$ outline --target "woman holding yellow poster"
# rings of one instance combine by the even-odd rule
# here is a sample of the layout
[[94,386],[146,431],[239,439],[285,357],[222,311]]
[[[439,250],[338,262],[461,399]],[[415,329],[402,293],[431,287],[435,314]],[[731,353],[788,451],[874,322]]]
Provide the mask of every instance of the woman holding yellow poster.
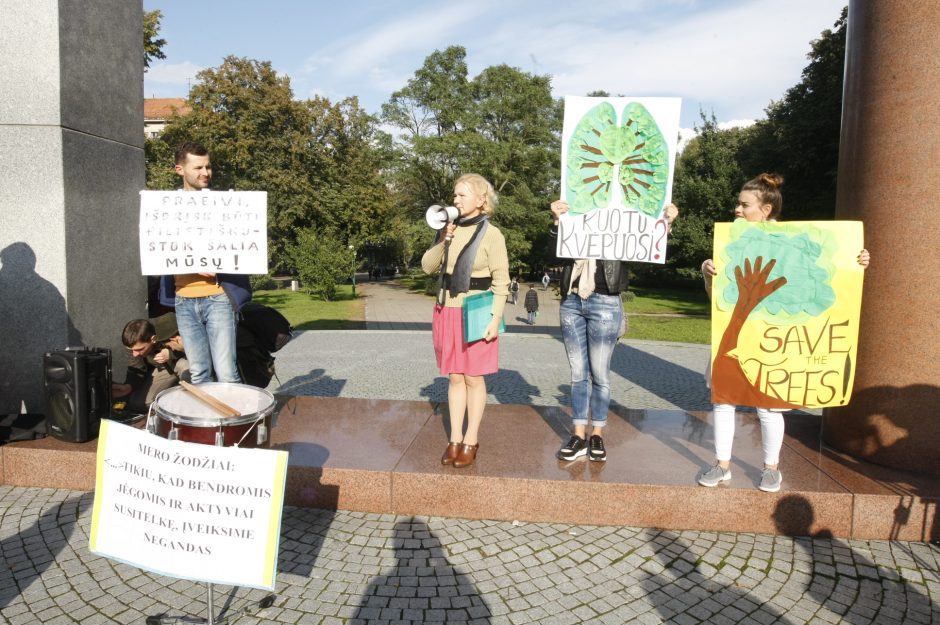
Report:
[[[761,370],[756,376],[749,376],[738,352],[744,341],[761,340],[761,347],[803,347],[792,345],[788,337],[778,337],[768,330],[756,336],[746,331],[746,325],[755,309],[772,301],[771,297],[791,281],[790,291],[797,287],[793,274],[774,270],[778,260],[784,259],[784,267],[795,256],[800,256],[799,248],[804,242],[801,238],[795,246],[797,253],[773,257],[755,252],[740,254],[744,257],[729,267],[730,283],[734,293],[734,301],[711,366],[711,375],[706,374],[713,387],[716,464],[698,477],[699,485],[710,487],[731,479],[730,462],[735,423],[735,405],[726,400],[725,389],[732,389],[741,404],[756,407],[761,429],[764,466],[759,489],[768,492],[779,492],[783,477],[778,467],[784,436],[783,410],[800,408],[811,402],[796,389],[778,389],[767,385],[767,373]],[[743,184],[734,213],[736,219],[752,223],[776,221],[782,209],[782,176],[765,173]],[[827,284],[826,288],[813,291],[813,306],[797,312],[801,314],[820,314],[833,304],[836,295]],[[712,298],[712,281],[718,273],[714,260],[708,259],[701,265],[707,291]],[[814,272],[829,275],[814,263],[797,258],[808,275]],[[863,248],[857,257],[858,264],[865,268],[869,263],[869,253]],[[788,301],[774,302],[775,307],[787,312]],[[763,236],[759,231],[747,232],[756,241]],[[835,334],[830,327],[830,342]],[[753,377],[764,384],[754,384]],[[746,241],[739,248],[749,245]]]

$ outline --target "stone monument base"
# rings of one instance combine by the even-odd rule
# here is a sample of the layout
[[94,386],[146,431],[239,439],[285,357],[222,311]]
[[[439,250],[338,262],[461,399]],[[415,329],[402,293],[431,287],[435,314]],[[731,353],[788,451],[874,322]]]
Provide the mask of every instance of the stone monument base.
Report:
[[[273,447],[290,451],[286,498],[288,505],[392,514],[698,530],[921,541],[940,538],[940,480],[867,464],[821,446],[821,417],[800,413],[787,415],[787,433],[781,459],[783,491],[771,494],[757,490],[762,465],[759,427],[755,413],[738,412],[731,482],[713,488],[699,487],[696,473],[713,462],[712,430],[707,412],[612,409],[605,432],[608,462],[592,462],[584,458],[566,463],[555,459],[555,452],[567,438],[568,417],[559,408],[524,405],[488,405],[482,428],[477,464],[464,470],[441,466],[439,459],[446,445],[447,405],[422,402],[299,396],[283,398],[272,434]],[[49,438],[0,446],[0,482],[17,486],[94,490],[96,441],[74,445]]]

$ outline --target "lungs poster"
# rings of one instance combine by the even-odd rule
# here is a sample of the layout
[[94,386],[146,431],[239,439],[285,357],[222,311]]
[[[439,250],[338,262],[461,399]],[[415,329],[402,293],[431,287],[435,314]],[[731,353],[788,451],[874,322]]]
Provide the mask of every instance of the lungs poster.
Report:
[[633,97],[597,98],[567,96],[565,100],[564,122],[562,139],[561,194],[570,207],[560,221],[556,252],[559,257],[601,259],[665,263],[667,226],[662,210],[671,199],[681,99],[677,98],[655,98]]
[[864,246],[862,222],[779,222],[749,223],[740,219],[732,223],[715,224],[715,275],[712,290],[712,402],[768,408],[787,408],[840,406],[849,403],[856,368],[857,342],[864,269],[856,261]]

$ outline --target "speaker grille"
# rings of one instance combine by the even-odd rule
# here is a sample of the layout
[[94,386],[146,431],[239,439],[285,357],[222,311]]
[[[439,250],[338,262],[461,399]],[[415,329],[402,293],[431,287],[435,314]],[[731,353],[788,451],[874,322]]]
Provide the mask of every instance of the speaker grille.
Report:
[[44,354],[44,371],[46,406],[46,419],[48,434],[62,440],[70,442],[85,442],[97,436],[101,419],[110,415],[110,351],[100,349],[68,349]]

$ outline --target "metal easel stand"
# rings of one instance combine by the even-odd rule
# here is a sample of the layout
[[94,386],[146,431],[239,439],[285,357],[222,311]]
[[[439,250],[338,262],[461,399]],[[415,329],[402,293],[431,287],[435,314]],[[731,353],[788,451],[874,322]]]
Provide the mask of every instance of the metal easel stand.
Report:
[[212,625],[227,625],[236,618],[247,615],[252,615],[273,605],[275,598],[273,593],[230,614],[216,618],[214,614],[214,591],[213,584],[207,583],[206,601],[207,605],[207,616],[203,618],[190,616],[169,616],[164,613],[147,617],[145,625],[173,625],[177,624]]

